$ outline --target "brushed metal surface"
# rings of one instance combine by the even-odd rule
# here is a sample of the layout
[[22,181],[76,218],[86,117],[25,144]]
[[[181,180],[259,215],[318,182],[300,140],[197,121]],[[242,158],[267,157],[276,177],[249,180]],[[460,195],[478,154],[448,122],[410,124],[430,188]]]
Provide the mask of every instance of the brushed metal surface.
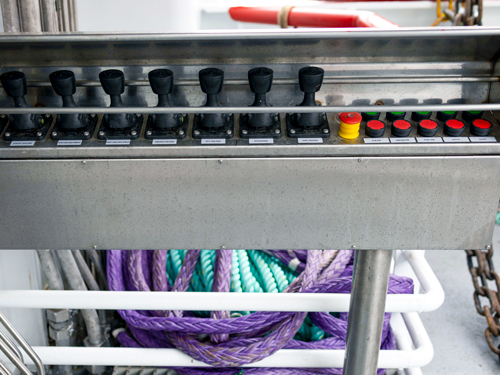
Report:
[[358,249],[482,249],[491,242],[495,214],[500,192],[500,156],[472,156],[468,157],[395,157],[339,158],[171,159],[131,159],[52,160],[0,161],[0,225],[3,233],[0,237],[0,249],[44,248],[125,248],[130,249],[179,248],[252,248],[256,249],[281,248],[349,248],[354,245]]

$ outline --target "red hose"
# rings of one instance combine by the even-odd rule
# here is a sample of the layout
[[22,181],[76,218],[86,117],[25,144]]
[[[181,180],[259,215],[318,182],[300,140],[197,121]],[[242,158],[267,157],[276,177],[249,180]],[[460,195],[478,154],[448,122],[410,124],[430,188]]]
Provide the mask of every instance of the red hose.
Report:
[[[297,8],[293,7],[288,14],[288,26],[301,27],[326,28],[337,27],[341,28],[364,27],[395,28],[400,26],[372,12],[364,11],[327,9],[315,8]],[[228,12],[233,20],[244,22],[272,24],[279,24],[278,17],[281,8],[238,7],[231,7]]]

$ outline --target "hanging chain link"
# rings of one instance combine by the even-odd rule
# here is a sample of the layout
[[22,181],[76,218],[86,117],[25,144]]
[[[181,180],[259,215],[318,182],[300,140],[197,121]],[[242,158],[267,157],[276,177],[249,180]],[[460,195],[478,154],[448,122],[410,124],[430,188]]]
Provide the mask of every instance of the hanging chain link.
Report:
[[483,5],[483,0],[448,0],[448,6],[442,9],[441,4],[441,0],[436,0],[436,5],[437,17],[431,26],[437,26],[442,22],[451,21],[454,26],[467,26],[482,25]]
[[[500,357],[500,345],[497,346],[494,342],[494,338],[500,337],[500,302],[500,275],[494,270],[494,266],[492,261],[493,251],[493,247],[488,247],[488,250],[466,250],[468,267],[471,275],[475,290],[473,296],[476,309],[478,313],[486,318],[488,325],[485,331],[486,340],[491,350]],[[496,290],[492,290],[488,285],[488,280],[496,286]],[[481,297],[484,297],[489,301],[483,305],[481,303]],[[476,260],[477,266],[474,265],[474,257]]]

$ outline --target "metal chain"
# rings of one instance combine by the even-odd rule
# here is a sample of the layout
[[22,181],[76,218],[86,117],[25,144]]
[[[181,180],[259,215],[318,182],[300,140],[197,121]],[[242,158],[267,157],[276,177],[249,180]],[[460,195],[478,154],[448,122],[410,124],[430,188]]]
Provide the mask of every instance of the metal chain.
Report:
[[455,26],[467,26],[482,25],[483,4],[483,0],[455,0],[455,4],[453,10],[454,16],[450,17],[452,20]]
[[[466,250],[468,267],[471,275],[475,290],[473,296],[476,309],[478,313],[486,318],[488,325],[485,331],[486,340],[491,350],[500,357],[500,345],[496,346],[492,339],[500,336],[500,279],[499,274],[494,270],[494,266],[492,261],[493,251],[491,246],[486,250]],[[489,284],[496,284],[496,290],[489,289],[488,280],[493,281]],[[489,301],[483,305],[481,303],[481,297],[484,297]],[[475,258],[477,266],[474,265]]]

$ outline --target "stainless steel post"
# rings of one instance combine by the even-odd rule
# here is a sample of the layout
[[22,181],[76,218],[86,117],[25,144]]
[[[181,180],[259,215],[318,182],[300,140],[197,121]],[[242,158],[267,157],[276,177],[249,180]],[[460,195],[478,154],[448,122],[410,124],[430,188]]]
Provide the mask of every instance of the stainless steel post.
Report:
[[41,18],[40,5],[39,0],[19,0],[18,3],[19,5],[20,21],[23,32],[42,32],[41,22]]
[[389,275],[392,254],[392,250],[356,250],[352,287],[351,298],[349,311],[345,360],[344,361],[344,375],[375,375],[377,370],[378,355],[380,350],[382,329]]
[[43,32],[58,32],[58,27],[56,9],[55,0],[41,0],[41,11],[43,23]]
[[17,3],[17,0],[0,0],[2,15],[4,31],[11,33],[17,33],[21,31],[19,15],[19,11]]

